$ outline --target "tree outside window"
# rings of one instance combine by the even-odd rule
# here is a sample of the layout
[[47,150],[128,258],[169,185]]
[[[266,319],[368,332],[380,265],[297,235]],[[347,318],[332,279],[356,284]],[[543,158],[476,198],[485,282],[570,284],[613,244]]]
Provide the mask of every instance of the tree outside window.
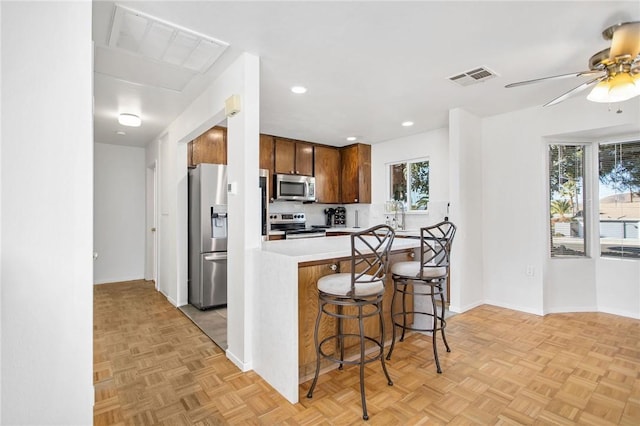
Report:
[[585,147],[581,145],[549,145],[549,202],[551,242],[551,257],[586,256],[584,209],[584,159]]
[[407,207],[407,211],[426,211],[428,206],[429,198],[429,160],[421,160],[407,161],[390,165],[390,187],[389,199],[403,203]]

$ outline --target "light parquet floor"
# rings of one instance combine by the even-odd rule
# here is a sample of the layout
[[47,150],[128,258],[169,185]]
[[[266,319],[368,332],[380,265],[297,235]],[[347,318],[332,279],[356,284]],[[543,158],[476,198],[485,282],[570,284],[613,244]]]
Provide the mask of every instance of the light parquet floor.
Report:
[[542,317],[490,306],[482,306],[448,320],[447,336],[453,352],[446,353],[441,342],[439,347],[443,374],[437,375],[433,361],[430,336],[412,334],[396,346],[392,360],[387,365],[395,385],[388,387],[378,363],[368,364],[366,375],[369,422],[362,421],[357,366],[322,375],[311,400],[305,397],[310,382],[300,385],[300,404],[290,404],[253,372],[241,373],[215,344],[146,281],[96,285],[94,293],[94,379],[96,394],[93,422],[97,425],[216,425],[224,424],[343,425],[355,424],[390,425],[439,424],[472,425],[640,425],[640,321],[606,314],[594,313],[555,314]]

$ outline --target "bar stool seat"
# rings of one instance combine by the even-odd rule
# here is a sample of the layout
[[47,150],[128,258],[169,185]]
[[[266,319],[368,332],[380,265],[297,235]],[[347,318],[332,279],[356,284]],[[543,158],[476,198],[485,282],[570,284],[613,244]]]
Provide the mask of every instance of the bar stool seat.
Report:
[[[420,278],[420,267],[421,265],[419,261],[406,261],[402,262],[398,262],[393,265],[391,271],[393,275],[409,277]],[[422,271],[422,278],[436,279],[441,278],[447,278],[447,268],[442,266],[435,266],[433,267],[424,267]]]
[[[329,275],[322,277],[318,280],[317,286],[319,291],[337,296],[348,296],[352,288],[351,283],[352,273],[339,273],[337,274]],[[355,288],[355,296],[370,296],[385,292],[384,291],[384,282],[370,275],[365,274],[361,276],[364,282]]]
[[[333,274],[319,278],[317,283],[319,307],[315,325],[314,340],[316,352],[316,373],[306,397],[311,398],[318,380],[321,359],[326,359],[339,364],[339,370],[344,364],[360,366],[360,390],[364,421],[369,419],[366,405],[364,373],[366,364],[380,360],[381,365],[389,386],[394,385],[385,366],[384,347],[384,337],[383,298],[385,291],[385,280],[388,267],[388,257],[395,234],[392,228],[386,225],[379,225],[351,235],[351,253],[350,272]],[[337,319],[336,331],[320,340],[319,331],[322,316]],[[365,335],[365,319],[378,317],[380,329],[380,336]],[[345,342],[357,340],[355,359],[345,357]],[[358,321],[357,332],[345,332],[344,322]]]
[[[396,340],[396,328],[403,329],[399,341],[403,341],[407,330],[431,333],[435,363],[437,372],[442,373],[437,350],[436,334],[439,330],[448,353],[451,351],[445,336],[446,322],[444,316],[445,306],[444,289],[449,273],[450,248],[456,231],[455,225],[446,220],[435,225],[421,228],[420,260],[400,262],[394,264],[391,269],[394,285],[394,290],[391,307],[392,327],[392,342],[386,359],[390,361]],[[429,300],[431,307],[431,311],[419,310],[416,302],[421,298]],[[426,326],[416,325],[417,317],[426,317],[431,319],[431,324]],[[412,297],[414,302],[414,310],[408,310],[406,301],[407,297]],[[399,294],[402,298],[401,309],[397,311],[395,300]],[[441,309],[439,314],[436,300],[439,296]],[[413,316],[413,324],[408,323],[408,316]]]

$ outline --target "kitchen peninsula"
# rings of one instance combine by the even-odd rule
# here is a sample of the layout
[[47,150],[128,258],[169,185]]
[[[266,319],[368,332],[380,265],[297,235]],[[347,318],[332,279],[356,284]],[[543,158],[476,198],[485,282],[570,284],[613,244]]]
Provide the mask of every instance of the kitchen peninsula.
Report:
[[[255,299],[248,302],[252,309],[253,335],[252,339],[253,369],[281,394],[293,403],[298,402],[299,385],[313,373],[315,366],[315,349],[313,345],[313,335],[317,310],[317,296],[316,281],[322,276],[338,272],[348,272],[351,253],[350,236],[330,237],[288,240],[264,241],[262,247],[254,251],[256,281]],[[420,243],[418,239],[396,238],[393,243],[390,262],[409,260]],[[387,278],[387,294],[385,298],[385,312],[389,310],[392,286],[390,274]],[[390,320],[386,320],[386,334],[388,340],[391,333]]]

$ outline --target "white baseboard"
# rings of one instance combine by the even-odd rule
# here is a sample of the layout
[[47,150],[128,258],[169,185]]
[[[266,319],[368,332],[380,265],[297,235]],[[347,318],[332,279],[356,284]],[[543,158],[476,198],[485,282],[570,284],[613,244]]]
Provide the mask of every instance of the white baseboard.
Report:
[[137,276],[135,277],[124,277],[112,278],[95,280],[94,285],[108,284],[115,283],[131,281],[146,280],[142,277]]
[[225,353],[228,359],[235,365],[243,372],[245,372],[249,371],[253,369],[252,364],[253,363],[245,363],[243,362],[228,349],[227,349]]

